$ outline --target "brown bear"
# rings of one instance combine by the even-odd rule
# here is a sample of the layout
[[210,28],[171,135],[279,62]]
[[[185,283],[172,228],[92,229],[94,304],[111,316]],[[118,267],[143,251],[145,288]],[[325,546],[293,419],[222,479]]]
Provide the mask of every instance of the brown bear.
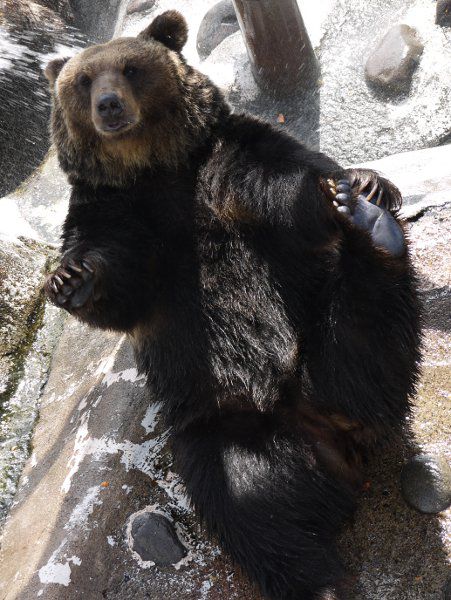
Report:
[[51,301],[93,326],[127,332],[134,347],[139,370],[146,375],[149,389],[162,402],[165,420],[171,428],[174,459],[192,501],[208,531],[260,587],[265,596],[274,600],[341,599],[342,567],[334,541],[344,521],[352,514],[363,473],[362,459],[371,447],[399,434],[417,381],[420,331],[416,284],[402,230],[395,217],[401,196],[391,184],[370,171],[346,171],[325,155],[310,150],[290,136],[247,114],[233,114],[217,87],[206,77],[186,64],[181,54],[188,32],[182,15],[171,10],[159,16],[136,38],[123,38],[89,48],[70,60],[54,60],[46,70],[53,92],[52,138],[72,186],[69,212],[64,225],[61,264],[45,283]]

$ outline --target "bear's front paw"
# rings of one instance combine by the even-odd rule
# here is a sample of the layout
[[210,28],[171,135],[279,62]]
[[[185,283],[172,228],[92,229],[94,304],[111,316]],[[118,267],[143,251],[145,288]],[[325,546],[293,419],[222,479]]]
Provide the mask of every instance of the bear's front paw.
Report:
[[376,246],[385,250],[393,256],[398,257],[404,254],[406,247],[403,231],[389,209],[394,207],[400,203],[399,192],[385,180],[373,172],[352,170],[348,179],[328,180],[330,194],[337,211],[348,218],[355,226],[368,232],[371,236],[373,242]]
[[56,271],[48,276],[45,285],[45,290],[48,297],[52,303],[71,312],[81,308],[86,305],[89,301],[98,300],[100,296],[95,285],[97,277],[97,271],[95,262],[92,258],[84,257],[79,260],[71,258],[64,259]]

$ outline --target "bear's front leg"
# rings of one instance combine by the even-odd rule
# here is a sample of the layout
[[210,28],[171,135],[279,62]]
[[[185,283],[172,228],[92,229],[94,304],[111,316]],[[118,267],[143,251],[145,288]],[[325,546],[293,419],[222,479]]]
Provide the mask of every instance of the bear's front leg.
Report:
[[87,254],[75,255],[72,254],[64,256],[59,267],[51,274],[47,278],[45,285],[45,290],[48,297],[52,303],[59,307],[67,310],[72,313],[82,313],[84,307],[89,306],[92,308],[94,303],[102,297],[101,280],[102,261],[99,256],[94,253],[85,253]]

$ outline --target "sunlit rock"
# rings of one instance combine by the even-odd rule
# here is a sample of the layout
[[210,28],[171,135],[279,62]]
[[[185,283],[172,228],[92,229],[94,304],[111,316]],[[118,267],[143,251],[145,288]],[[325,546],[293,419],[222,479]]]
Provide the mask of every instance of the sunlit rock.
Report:
[[407,94],[411,87],[412,77],[424,48],[415,29],[403,24],[396,26],[389,30],[369,58],[366,64],[365,73],[368,83],[379,90],[383,91],[390,95],[395,94]]
[[404,499],[414,508],[425,513],[437,513],[446,509],[451,505],[451,468],[447,461],[442,457],[436,457],[429,455],[421,455],[413,458],[404,466],[401,478],[401,486]]
[[151,9],[155,4],[155,0],[132,0],[127,7],[126,14],[132,14],[138,12],[142,12]]
[[158,567],[167,567],[176,564],[186,556],[187,551],[181,542],[175,530],[174,525],[168,518],[157,512],[145,511],[141,511],[130,518],[130,535],[131,549],[139,555],[140,559],[144,562],[152,562]]
[[205,15],[199,28],[197,36],[197,49],[200,57],[204,59],[211,54],[212,50],[218,46],[225,38],[234,33],[239,29],[238,23],[233,4],[231,0],[221,0],[212,8]]

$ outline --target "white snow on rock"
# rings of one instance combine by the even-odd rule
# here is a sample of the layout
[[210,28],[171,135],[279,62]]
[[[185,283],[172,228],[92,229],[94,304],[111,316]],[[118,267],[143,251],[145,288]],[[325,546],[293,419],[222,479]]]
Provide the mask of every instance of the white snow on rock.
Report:
[[161,402],[153,402],[148,408],[142,421],[141,420],[141,424],[147,434],[152,433],[155,429],[157,422],[157,417],[159,412],[161,408]]
[[137,369],[133,367],[134,368],[129,368],[122,371],[116,372],[110,372],[106,373],[103,379],[102,383],[108,387],[113,384],[121,381],[134,383],[145,379],[145,375],[139,375]]
[[59,584],[67,587],[71,581],[71,569],[70,565],[71,561],[75,565],[79,566],[81,563],[81,559],[76,556],[65,558],[65,562],[59,562],[57,558],[60,552],[67,542],[65,538],[60,545],[51,556],[46,564],[39,569],[38,573],[41,584]]
[[[24,237],[32,239],[39,240],[40,236],[36,232],[25,219],[22,215],[13,197],[7,196],[0,199],[0,241],[8,241],[20,244],[19,237]],[[1,39],[1,31],[0,33],[0,41]]]
[[77,505],[72,512],[67,523],[63,528],[70,531],[76,527],[81,527],[85,525],[93,511],[96,505],[101,505],[102,501],[98,497],[102,488],[99,486],[93,486],[87,490],[86,495]]

